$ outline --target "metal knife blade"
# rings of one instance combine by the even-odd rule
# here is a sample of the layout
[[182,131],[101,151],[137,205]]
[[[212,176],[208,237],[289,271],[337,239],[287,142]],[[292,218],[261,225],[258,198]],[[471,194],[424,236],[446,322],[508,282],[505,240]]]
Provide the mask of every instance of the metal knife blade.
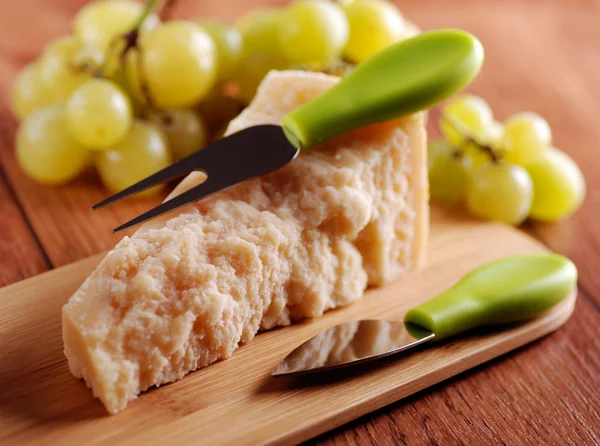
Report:
[[430,341],[434,339],[434,333],[416,326],[409,326],[400,321],[372,320],[357,320],[336,325],[318,334],[302,344],[287,355],[271,374],[275,376],[283,376],[298,375],[335,369],[366,362],[389,356],[409,349]]

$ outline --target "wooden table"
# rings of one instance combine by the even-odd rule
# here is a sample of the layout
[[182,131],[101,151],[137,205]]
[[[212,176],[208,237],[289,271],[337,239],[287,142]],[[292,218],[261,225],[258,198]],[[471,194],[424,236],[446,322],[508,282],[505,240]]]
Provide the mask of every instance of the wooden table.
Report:
[[[317,444],[579,444],[600,444],[600,283],[597,272],[600,267],[600,207],[600,24],[600,2],[592,0],[477,0],[406,0],[399,3],[405,15],[425,29],[455,26],[471,31],[483,41],[487,56],[485,68],[470,90],[487,98],[500,120],[517,111],[531,110],[543,114],[553,127],[555,144],[573,157],[582,168],[588,182],[588,197],[576,217],[556,225],[526,224],[524,229],[557,251],[575,260],[580,272],[578,306],[570,321],[559,331],[537,343],[354,422],[315,440]],[[10,84],[18,68],[36,56],[47,40],[68,32],[70,19],[85,0],[23,0],[2,3],[0,22],[0,287],[111,248],[118,239],[109,230],[156,203],[160,198],[125,203],[93,215],[89,207],[105,194],[96,178],[80,180],[61,188],[40,187],[23,175],[15,164],[13,145],[16,123],[7,106]],[[233,19],[257,6],[285,2],[252,0],[240,1],[179,0],[174,12],[178,17],[211,16]],[[431,135],[438,133],[432,124]]]

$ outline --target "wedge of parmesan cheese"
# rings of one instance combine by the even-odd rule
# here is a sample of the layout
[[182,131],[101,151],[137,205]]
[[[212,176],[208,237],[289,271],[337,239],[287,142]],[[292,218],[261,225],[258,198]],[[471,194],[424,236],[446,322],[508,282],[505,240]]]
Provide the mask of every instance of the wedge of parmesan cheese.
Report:
[[[231,355],[238,346],[251,340],[259,331],[288,324],[297,319],[320,316],[328,310],[359,300],[368,286],[380,286],[419,266],[423,260],[428,229],[425,116],[421,113],[396,121],[364,128],[306,152],[280,170],[225,190],[142,227],[130,237],[125,237],[108,254],[65,305],[62,313],[64,349],[72,374],[86,382],[112,415],[122,410],[145,389],[178,380],[194,370]],[[279,123],[282,116],[334,85],[340,79],[323,74],[287,71],[268,74],[251,105],[229,124],[228,134],[256,124]],[[182,192],[202,180],[200,174],[192,174],[179,185],[172,195]]]

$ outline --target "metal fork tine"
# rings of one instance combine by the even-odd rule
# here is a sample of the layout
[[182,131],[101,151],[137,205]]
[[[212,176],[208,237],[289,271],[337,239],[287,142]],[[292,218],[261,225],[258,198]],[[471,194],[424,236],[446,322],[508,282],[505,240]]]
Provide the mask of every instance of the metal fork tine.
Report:
[[223,189],[223,185],[216,181],[211,181],[210,176],[206,181],[179,195],[165,202],[133,219],[114,229],[113,233],[123,230],[176,209],[197,200],[199,200],[211,194]]
[[191,171],[190,160],[185,158],[128,187],[125,189],[107,198],[92,206],[92,210],[96,210],[109,204],[145,190],[157,185],[167,182],[181,176],[185,175]]
[[265,124],[245,129],[218,140],[206,147],[93,206],[96,209],[135,193],[184,175],[192,171],[203,170],[209,178],[205,182],[163,203],[151,210],[114,229],[113,233],[148,220],[246,180],[263,175],[281,167],[294,159],[299,154],[299,149],[290,143],[280,126]]
[[[202,149],[184,158],[92,206],[93,211],[98,209],[128,196],[185,175],[194,170],[200,169],[210,175],[215,171],[223,172],[224,175],[235,176],[238,182],[243,176],[249,177],[266,172],[282,165],[294,158],[295,150],[289,144],[280,127],[272,125],[262,125],[245,129],[216,141]],[[231,170],[239,163],[239,173]],[[254,150],[245,150],[250,146]],[[270,144],[265,143],[270,140]]]

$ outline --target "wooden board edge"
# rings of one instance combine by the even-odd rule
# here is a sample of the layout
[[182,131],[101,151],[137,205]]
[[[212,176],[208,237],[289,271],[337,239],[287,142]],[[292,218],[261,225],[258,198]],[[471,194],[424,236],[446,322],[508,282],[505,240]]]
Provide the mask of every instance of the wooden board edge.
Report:
[[574,311],[578,290],[577,289],[556,307],[549,310],[534,320],[513,329],[493,334],[489,337],[495,341],[492,346],[488,344],[461,358],[461,361],[457,361],[446,364],[430,373],[427,380],[418,380],[414,386],[406,386],[410,390],[396,389],[353,406],[346,407],[315,424],[302,426],[275,439],[266,440],[266,445],[294,445],[311,439],[330,431],[359,418],[458,375],[499,357],[503,356],[514,350],[525,346],[548,335],[557,330],[568,321]]

